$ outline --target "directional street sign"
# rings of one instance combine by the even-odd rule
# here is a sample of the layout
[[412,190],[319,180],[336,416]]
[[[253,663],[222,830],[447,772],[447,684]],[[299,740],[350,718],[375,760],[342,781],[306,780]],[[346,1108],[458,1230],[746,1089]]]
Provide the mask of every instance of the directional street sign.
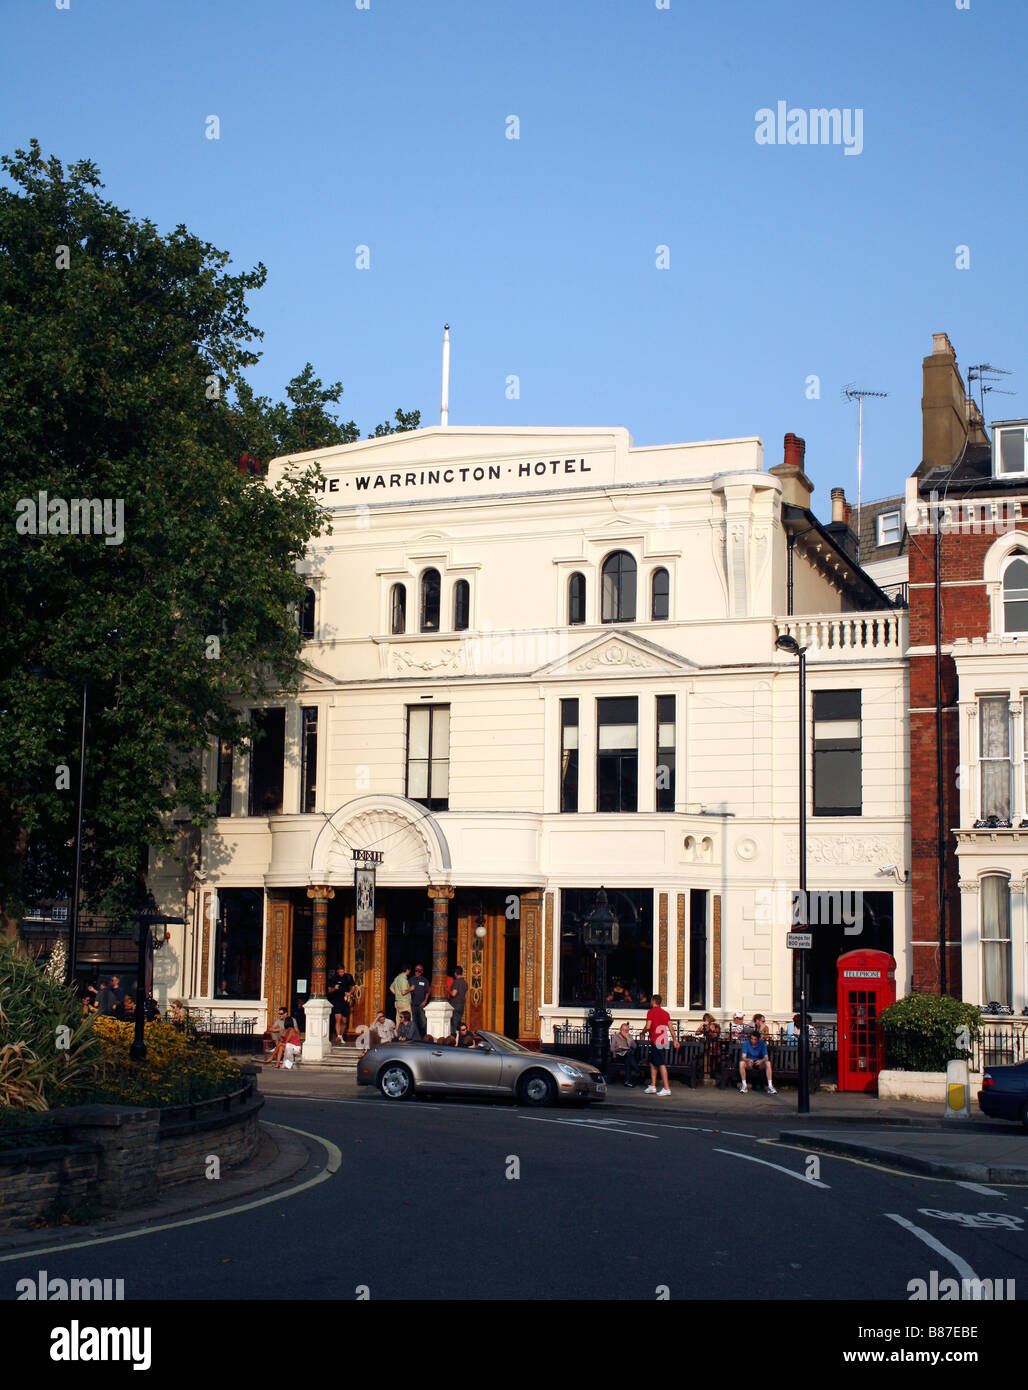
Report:
[[791,932],[787,934],[787,945],[789,949],[812,949],[812,933],[808,932]]

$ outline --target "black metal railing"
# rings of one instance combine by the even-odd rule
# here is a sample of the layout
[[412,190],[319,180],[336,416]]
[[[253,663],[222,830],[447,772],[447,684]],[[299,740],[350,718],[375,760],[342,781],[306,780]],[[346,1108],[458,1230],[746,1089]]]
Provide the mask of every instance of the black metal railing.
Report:
[[980,1071],[992,1066],[1012,1065],[1028,1061],[1028,1026],[1013,1023],[983,1026],[972,1047],[971,1070]]
[[257,1018],[239,1016],[234,1011],[232,1015],[216,1015],[208,1011],[189,1010],[185,1017],[178,1019],[168,1016],[163,1021],[179,1031],[209,1040],[213,1046],[230,1053],[247,1054],[260,1051],[261,1035],[255,1033]]
[[[543,1051],[563,1054],[574,1060],[589,1061],[591,1057],[589,1025],[567,1021],[554,1025],[554,1042],[543,1046]],[[822,1076],[827,1080],[837,1077],[837,1025],[834,1020],[821,1023],[811,1023],[811,1044],[818,1052]],[[718,1037],[703,1036],[705,1048],[705,1070],[708,1075],[716,1074],[721,1064],[722,1050],[740,1039],[740,1032],[731,1035],[731,1025],[726,1023]],[[637,1061],[645,1062],[649,1055],[649,1042],[641,1038],[642,1030],[641,1026],[629,1029]],[[672,1023],[672,1033],[676,1048],[688,1040],[697,1039],[696,1029]],[[795,1036],[790,1037],[785,1025],[770,1029],[768,1042],[780,1045],[790,1045],[798,1041]]]

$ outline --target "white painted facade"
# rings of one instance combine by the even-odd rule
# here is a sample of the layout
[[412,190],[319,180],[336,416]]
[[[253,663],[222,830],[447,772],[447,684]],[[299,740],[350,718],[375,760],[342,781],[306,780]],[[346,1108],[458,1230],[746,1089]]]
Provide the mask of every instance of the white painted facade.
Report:
[[[216,918],[218,889],[298,890],[323,883],[352,894],[354,848],[383,849],[378,889],[539,890],[544,906],[534,941],[521,937],[522,957],[533,951],[539,1037],[550,1039],[554,1022],[583,1018],[586,1005],[568,1003],[562,980],[561,893],[582,888],[632,889],[653,895],[652,991],[662,991],[674,1018],[696,1020],[705,1009],[724,1020],[736,1009],[784,1021],[793,1013],[792,956],[786,945],[788,894],[797,883],[797,661],[774,644],[787,631],[807,646],[808,811],[812,773],[810,699],[816,690],[861,690],[861,815],[808,818],[808,886],[817,891],[891,892],[900,993],[908,976],[909,908],[901,870],[909,861],[905,612],[852,613],[850,572],[830,547],[810,542],[794,556],[794,616],[788,616],[781,480],[765,470],[758,438],[634,449],[626,430],[511,430],[438,427],[323,450],[292,462],[319,461],[333,530],[314,543],[303,568],[316,595],[315,635],[304,651],[310,669],[301,694],[266,702],[286,708],[283,812],[269,817],[247,816],[247,759],[235,761],[231,812],[202,836],[200,881],[157,863],[153,877],[161,900],[190,917],[175,991],[218,1010],[265,1018],[268,990],[243,1000],[217,999],[213,950],[201,947],[204,911]],[[597,700],[626,696],[638,699],[638,810],[596,811]],[[406,796],[408,707],[449,706],[448,807],[430,813]],[[635,620],[601,622],[601,565],[614,550],[631,554],[639,572]],[[675,696],[675,811],[656,811],[657,697]],[[578,699],[579,811],[561,811],[561,701]],[[319,712],[315,812],[301,815],[301,706]],[[419,632],[419,585],[429,567],[441,575],[440,631]],[[704,979],[692,979],[691,890],[704,890]],[[670,576],[669,617],[650,618],[650,579],[658,567]],[[568,623],[568,582],[573,573],[586,578],[585,622]],[[471,589],[469,627],[453,631],[454,589],[460,579]],[[406,585],[406,631],[391,632],[391,594],[395,584]],[[380,971],[368,1007],[388,1003]],[[291,462],[276,459],[268,471],[271,486]],[[267,977],[271,947],[267,911],[263,977]]]

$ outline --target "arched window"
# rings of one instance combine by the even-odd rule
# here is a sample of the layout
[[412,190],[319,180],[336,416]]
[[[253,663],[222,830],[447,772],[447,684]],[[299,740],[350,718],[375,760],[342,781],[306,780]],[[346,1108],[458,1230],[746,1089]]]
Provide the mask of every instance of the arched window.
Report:
[[637,569],[635,560],[628,552],[615,551],[605,559],[602,566],[601,621],[605,623],[634,621],[636,616],[636,593]]
[[469,627],[470,604],[470,586],[467,580],[461,579],[456,582],[454,589],[454,614],[453,627],[455,631],[463,631]]
[[580,625],[585,623],[585,604],[586,588],[584,575],[580,573],[575,573],[570,576],[568,583],[568,625]]
[[669,573],[666,568],[657,568],[652,574],[651,616],[652,620],[667,620],[669,616],[669,596],[670,592]]
[[406,586],[401,583],[395,583],[392,587],[390,597],[390,630],[392,634],[403,634],[406,630]]
[[421,610],[420,631],[425,632],[438,632],[440,623],[440,602],[441,584],[438,570],[431,568],[424,571],[421,580]]
[[982,1004],[997,1002],[1012,1007],[1012,948],[1010,924],[1010,881],[1005,875],[989,874],[980,879],[982,962]]
[[301,636],[306,639],[313,639],[315,628],[315,607],[316,597],[314,588],[307,587],[304,591],[304,598],[299,613],[299,626]]
[[1003,605],[1004,631],[1008,633],[1028,632],[1028,562],[1023,555],[1017,555],[1007,566],[1003,575]]

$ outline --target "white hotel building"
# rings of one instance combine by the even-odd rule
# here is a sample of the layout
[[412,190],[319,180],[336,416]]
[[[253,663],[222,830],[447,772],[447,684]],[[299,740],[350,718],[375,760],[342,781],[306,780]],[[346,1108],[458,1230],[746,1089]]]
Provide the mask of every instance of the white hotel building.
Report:
[[[786,632],[807,646],[808,886],[863,898],[824,900],[836,918],[813,933],[811,1009],[834,1013],[836,955],[862,945],[894,952],[902,993],[909,978],[906,618],[852,562],[845,523],[822,525],[812,515],[801,440],[786,436],[786,462],[766,471],[758,438],[634,448],[626,429],[545,430],[433,427],[302,455],[320,462],[334,530],[313,543],[304,567],[311,593],[303,689],[254,712],[265,734],[248,758],[211,756],[212,786],[221,785],[221,813],[186,866],[155,863],[153,881],[161,903],[188,919],[159,964],[160,994],[264,1020],[281,1003],[295,1010],[311,992],[313,915],[320,902],[327,926],[327,968],[343,963],[359,984],[353,1027],[392,1003],[387,984],[402,963],[432,965],[433,935],[470,981],[468,1022],[532,1041],[549,1041],[555,1023],[583,1018],[594,997],[593,959],[581,943],[581,926],[602,884],[619,919],[620,938],[607,967],[615,1017],[640,1019],[650,993],[660,992],[675,1019],[758,1011],[782,1020],[794,1012],[793,954],[786,945],[789,894],[798,879],[798,661],[774,644]],[[353,849],[379,850],[374,931],[355,932]],[[268,469],[271,484],[291,461],[278,459]]]

